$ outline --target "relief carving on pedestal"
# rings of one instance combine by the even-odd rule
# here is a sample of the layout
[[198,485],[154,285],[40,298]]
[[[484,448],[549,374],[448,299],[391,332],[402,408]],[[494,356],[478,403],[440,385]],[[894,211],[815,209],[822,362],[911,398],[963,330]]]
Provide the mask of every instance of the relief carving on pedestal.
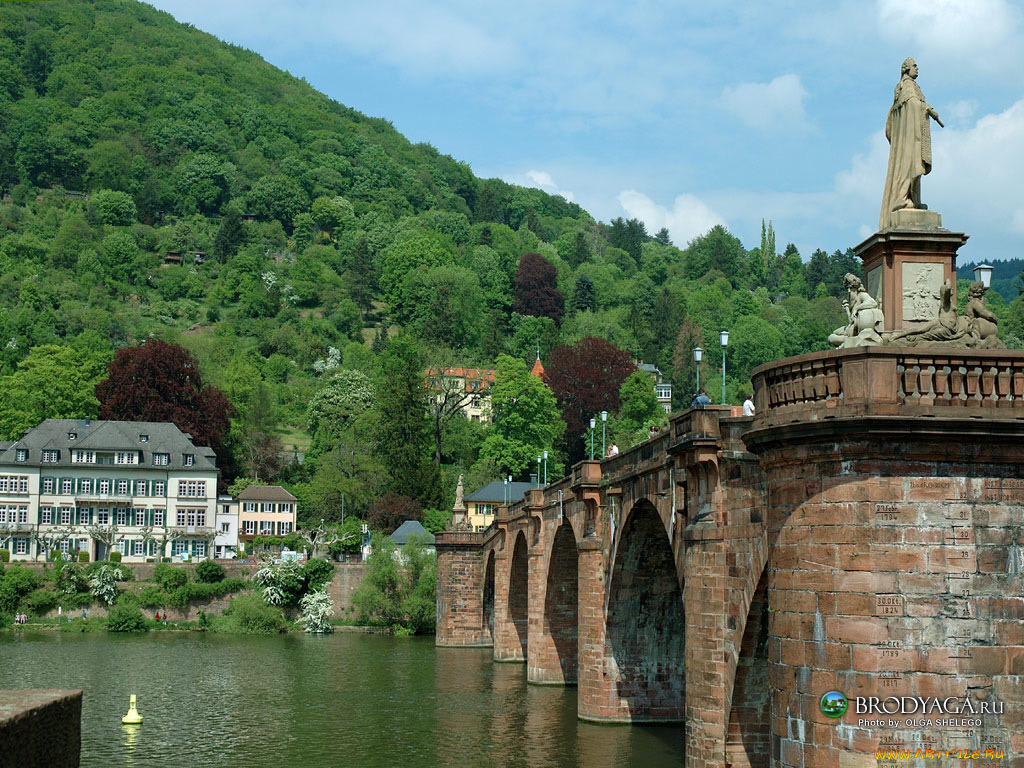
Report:
[[902,321],[907,322],[932,320],[939,316],[940,300],[940,291],[944,277],[942,264],[931,263],[904,262],[902,266]]

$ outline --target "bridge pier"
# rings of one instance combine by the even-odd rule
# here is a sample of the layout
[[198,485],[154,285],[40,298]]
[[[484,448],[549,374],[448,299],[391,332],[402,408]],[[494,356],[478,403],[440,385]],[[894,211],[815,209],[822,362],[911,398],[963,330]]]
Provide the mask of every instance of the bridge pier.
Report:
[[549,553],[539,545],[531,555],[530,625],[527,678],[531,684],[575,685],[577,681],[578,659],[579,586],[578,567],[579,557],[575,538],[570,524],[564,523],[557,528]]
[[524,533],[520,531],[507,539],[503,556],[495,556],[496,573],[504,574],[504,578],[497,578],[495,585],[495,602],[493,656],[496,662],[525,662],[527,657],[529,609],[529,555]]

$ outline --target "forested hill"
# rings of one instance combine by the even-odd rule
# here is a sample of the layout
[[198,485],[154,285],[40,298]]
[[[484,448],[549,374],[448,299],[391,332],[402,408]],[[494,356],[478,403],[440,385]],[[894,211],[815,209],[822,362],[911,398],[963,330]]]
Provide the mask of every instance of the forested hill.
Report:
[[[792,244],[778,249],[770,222],[750,249],[721,226],[677,248],[665,230],[652,234],[637,220],[598,223],[578,206],[544,192],[475,177],[470,168],[424,144],[413,145],[384,120],[362,116],[259,58],[133,0],[0,3],[0,437],[9,440],[46,416],[95,415],[99,406],[92,390],[115,351],[153,336],[187,347],[198,360],[205,380],[222,389],[237,409],[229,442],[241,472],[275,480],[273,434],[308,457],[284,479],[317,486],[323,500],[345,495],[356,512],[380,494],[380,476],[398,471],[379,456],[381,432],[308,409],[360,393],[360,407],[384,419],[366,382],[380,382],[381,353],[390,334],[409,369],[431,365],[494,366],[500,356],[570,360],[566,348],[587,337],[605,338],[628,359],[655,363],[673,383],[677,406],[687,405],[694,386],[693,346],[703,346],[705,373],[720,369],[719,330],[730,330],[728,400],[749,387],[749,370],[767,360],[825,347],[828,334],[846,320],[839,301],[844,273],[861,269],[850,251],[829,247],[803,259]],[[539,448],[577,459],[584,443],[572,430],[557,444],[528,444],[489,464],[478,459],[492,426],[435,421],[433,446],[409,448],[432,455],[451,491],[458,473],[472,470],[469,485],[513,472],[526,474]],[[1010,343],[1024,334],[1024,299],[1007,306],[991,304]],[[574,392],[556,391],[567,423],[586,423],[586,414],[565,415]],[[613,387],[600,402],[615,415],[620,393]],[[318,463],[320,455],[343,456],[334,464]]]

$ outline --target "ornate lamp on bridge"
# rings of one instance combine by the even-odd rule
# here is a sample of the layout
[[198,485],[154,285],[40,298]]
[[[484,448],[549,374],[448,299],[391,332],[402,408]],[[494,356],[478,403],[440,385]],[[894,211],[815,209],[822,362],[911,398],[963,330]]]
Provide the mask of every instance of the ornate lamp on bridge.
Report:
[[590,460],[593,461],[594,459],[594,433],[596,425],[596,419],[592,417],[589,422],[590,430]]
[[994,269],[991,265],[983,264],[977,266],[973,269],[975,280],[981,282],[986,289],[990,288],[991,279]]
[[608,412],[603,410],[600,414],[602,422],[602,457],[606,456],[606,429]]
[[693,355],[696,366],[697,375],[696,378],[696,393],[700,393],[700,365],[703,354],[703,349],[699,346],[693,349]]
[[726,404],[726,349],[729,337],[729,332],[725,330],[720,332],[720,342],[722,349],[722,404]]
[[544,465],[544,485],[547,486],[547,467],[548,451],[544,449],[543,453]]

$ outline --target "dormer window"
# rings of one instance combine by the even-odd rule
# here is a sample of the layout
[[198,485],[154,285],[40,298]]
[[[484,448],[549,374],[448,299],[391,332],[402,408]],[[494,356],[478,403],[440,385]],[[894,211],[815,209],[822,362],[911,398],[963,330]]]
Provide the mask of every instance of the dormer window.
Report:
[[194,466],[194,454],[183,454],[183,465],[187,467]]
[[156,466],[165,466],[169,464],[169,454],[165,453],[153,453],[153,464]]
[[73,441],[77,439],[77,433],[75,432],[69,432],[67,436],[69,441]]
[[28,453],[27,449],[16,449],[16,462],[26,462],[28,458]]
[[59,459],[59,452],[56,450],[42,450],[41,455],[41,461],[44,463],[57,463]]
[[140,434],[139,437],[139,442],[142,443],[148,443],[149,438],[148,434]]

